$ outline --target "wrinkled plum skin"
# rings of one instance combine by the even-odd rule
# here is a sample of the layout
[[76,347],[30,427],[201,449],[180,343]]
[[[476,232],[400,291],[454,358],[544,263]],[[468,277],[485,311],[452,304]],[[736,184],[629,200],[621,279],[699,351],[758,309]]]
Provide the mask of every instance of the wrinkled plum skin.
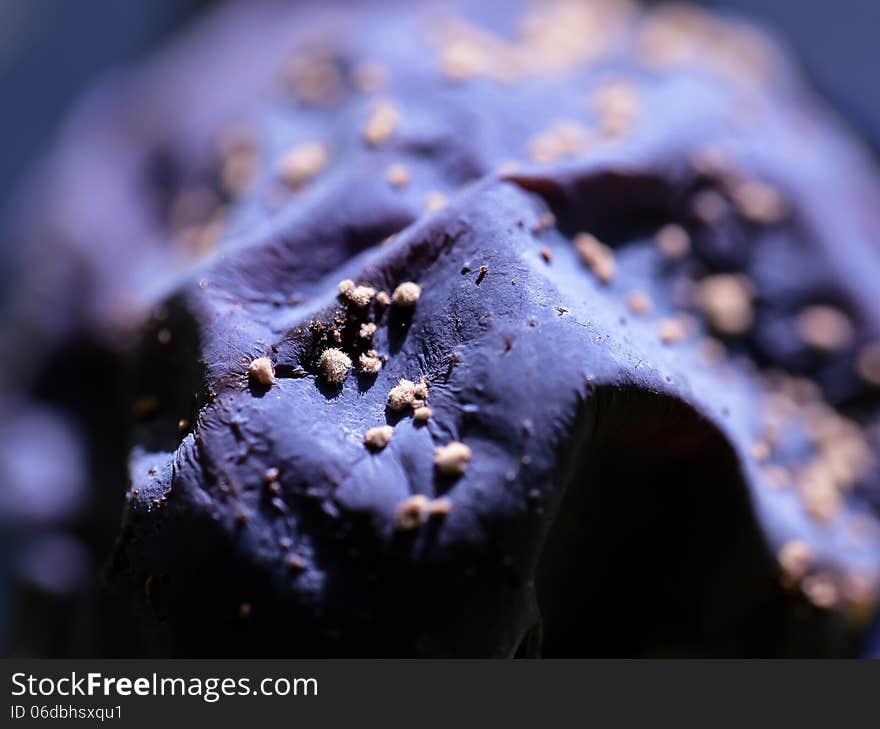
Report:
[[[793,329],[794,313],[812,303],[833,302],[851,316],[856,345],[880,339],[878,183],[863,151],[779,59],[756,88],[694,69],[639,70],[628,51],[514,84],[478,77],[455,83],[440,73],[419,9],[401,4],[366,4],[346,9],[331,54],[343,70],[362,58],[386,64],[391,76],[382,94],[400,107],[400,126],[386,143],[365,145],[359,130],[377,96],[346,86],[326,104],[302,104],[266,90],[289,49],[326,22],[314,6],[291,11],[270,5],[224,10],[158,57],[95,90],[71,123],[35,192],[24,234],[24,261],[46,261],[22,286],[22,321],[8,342],[37,338],[56,364],[83,337],[93,343],[83,368],[99,365],[114,388],[93,381],[86,392],[110,414],[96,427],[125,437],[127,454],[105,452],[91,498],[123,509],[122,524],[96,605],[95,654],[199,656],[836,655],[856,653],[861,631],[841,609],[823,610],[781,584],[776,555],[782,543],[802,539],[839,580],[880,567],[880,538],[848,539],[848,518],[878,513],[878,475],[872,470],[846,497],[832,524],[815,524],[795,489],[769,489],[751,453],[769,397],[760,374],[777,368],[815,380],[826,400],[866,428],[877,421],[878,395],[852,370],[853,349],[822,356],[804,349]],[[217,249],[197,259],[174,246],[157,213],[175,192],[209,175],[209,138],[241,117],[256,131],[264,172],[256,188],[230,200]],[[657,337],[658,321],[681,310],[676,292],[683,278],[722,272],[742,272],[757,288],[754,326],[728,344],[731,366],[707,365],[696,337],[671,345]],[[586,91],[614,72],[632,75],[641,93],[640,123],[632,133],[578,155],[545,163],[527,159],[528,139],[557,121],[584,116]],[[733,210],[710,224],[690,204],[701,191],[725,191],[716,177],[691,165],[694,150],[721,142],[738,159],[743,175],[773,182],[791,207],[784,219],[760,225]],[[318,137],[330,148],[328,165],[275,211],[264,204],[276,160],[286,147]],[[337,320],[342,321],[340,346],[354,356],[371,348],[389,357],[375,377],[353,370],[338,388],[323,381],[316,363]],[[338,297],[337,284],[346,277],[384,292],[412,280],[423,288],[414,310],[372,305],[360,313]],[[387,394],[400,378],[427,380],[432,418],[424,425],[386,408]],[[395,508],[412,493],[449,497],[453,510],[412,530],[395,529]],[[586,230],[615,250],[616,276],[602,284],[580,260],[571,240]],[[442,476],[433,466],[433,449],[456,439],[470,446],[473,458],[462,477]],[[657,251],[652,235],[668,222],[687,228],[694,246],[684,261],[669,261]],[[459,12],[506,33],[509,3],[471,4]],[[277,377],[268,389],[248,382],[248,362],[269,355]],[[364,449],[363,432],[386,422],[395,426],[392,441],[379,453]],[[776,450],[795,460],[810,447],[802,431],[782,431]],[[392,162],[406,165],[412,180],[401,190],[387,183],[384,172]],[[653,301],[651,316],[633,316],[625,300],[635,290]],[[755,124],[731,122],[745,95],[759,110]],[[155,411],[133,422],[129,406],[144,394],[156,399]],[[38,377],[33,396],[71,407]],[[378,324],[370,346],[355,335],[362,320]],[[425,211],[425,197],[439,190],[448,200],[441,210]],[[268,469],[278,469],[277,488],[267,489]],[[47,322],[47,305],[67,318]]]

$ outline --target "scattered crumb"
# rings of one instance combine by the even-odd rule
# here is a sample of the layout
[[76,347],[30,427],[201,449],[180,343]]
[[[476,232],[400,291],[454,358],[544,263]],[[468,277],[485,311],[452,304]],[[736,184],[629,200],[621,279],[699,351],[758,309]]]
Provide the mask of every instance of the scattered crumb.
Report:
[[353,70],[352,77],[355,87],[360,91],[367,93],[373,93],[380,90],[386,86],[390,78],[390,74],[387,68],[379,62],[367,60],[357,62]]
[[446,498],[430,499],[423,495],[417,494],[409,497],[399,503],[395,511],[394,524],[396,529],[405,531],[417,528],[428,521],[431,516],[444,516],[451,512],[453,506],[452,501]]
[[808,468],[801,478],[799,484],[801,494],[807,513],[817,521],[825,523],[830,522],[837,514],[841,505],[841,496],[829,474],[821,468]]
[[775,489],[784,489],[791,485],[792,478],[790,473],[785,467],[776,465],[768,465],[761,468],[761,472],[763,479],[770,488]]
[[384,291],[379,291],[376,295],[376,304],[384,308],[389,306],[391,302],[391,299],[388,293]]
[[409,497],[397,505],[395,513],[394,520],[395,527],[399,530],[411,530],[416,528],[427,521],[428,516],[427,505],[429,501],[424,495],[418,494]]
[[853,327],[848,317],[836,308],[821,305],[807,307],[799,314],[795,324],[797,333],[806,344],[817,349],[828,351],[840,350],[848,346],[853,338]]
[[862,347],[858,354],[856,364],[858,373],[864,381],[871,385],[880,386],[880,342],[873,342]]
[[476,75],[482,71],[485,64],[484,53],[475,44],[467,42],[453,42],[441,49],[440,62],[442,73],[449,79],[455,81],[462,81]]
[[692,202],[692,208],[694,213],[703,223],[711,225],[719,222],[726,214],[728,210],[728,205],[727,201],[721,194],[714,190],[703,190],[695,195]]
[[651,311],[653,305],[649,296],[639,291],[635,291],[630,293],[627,297],[626,302],[629,309],[633,314],[640,315],[648,313]]
[[368,340],[372,339],[375,333],[377,328],[376,324],[371,322],[361,324],[359,331],[359,337],[363,339]]
[[723,361],[727,355],[727,350],[723,343],[718,340],[711,337],[705,337],[700,344],[700,353],[704,361],[710,364],[717,364]]
[[326,146],[319,142],[311,142],[296,146],[283,155],[277,166],[276,170],[279,177],[288,185],[295,188],[299,187],[309,181],[326,167],[329,156]]
[[733,199],[741,213],[747,218],[755,222],[763,224],[775,224],[784,218],[787,212],[785,203],[780,193],[773,187],[766,183],[758,181],[749,181],[738,184],[731,192]]
[[831,575],[822,573],[808,576],[802,581],[801,588],[805,595],[812,604],[819,608],[828,609],[832,608],[838,603],[839,597],[839,591]]
[[359,366],[361,371],[366,374],[373,375],[378,373],[382,366],[382,362],[377,353],[376,350],[369,350],[368,352],[360,355],[359,358]]
[[264,476],[264,482],[267,484],[273,483],[278,481],[280,474],[278,467],[270,467],[265,471]]
[[751,448],[751,454],[754,459],[759,462],[763,462],[768,460],[772,454],[771,446],[765,441],[759,440],[754,443]]
[[687,231],[680,225],[674,223],[665,225],[659,229],[655,235],[655,243],[658,249],[663,256],[670,259],[679,259],[686,255],[690,250],[691,244],[690,237]]
[[397,108],[392,101],[386,99],[376,103],[367,121],[362,130],[363,139],[370,145],[376,146],[385,143],[394,133],[398,126],[400,114]]
[[352,362],[348,355],[338,348],[329,348],[322,353],[319,362],[320,368],[325,380],[332,384],[341,384],[346,377],[352,365]]
[[614,278],[616,271],[616,266],[612,249],[598,240],[595,236],[588,233],[578,233],[574,239],[574,245],[583,262],[591,269],[596,277],[603,283],[608,283]]
[[364,436],[364,442],[367,447],[375,451],[380,451],[389,443],[393,435],[393,427],[389,425],[383,425],[371,428],[367,430]]
[[406,167],[401,164],[397,163],[389,166],[386,171],[386,179],[394,188],[404,188],[410,183],[410,175]]
[[698,283],[696,291],[697,303],[706,315],[712,327],[720,333],[733,336],[745,333],[752,325],[754,317],[752,303],[754,293],[752,284],[746,277],[734,274],[719,274],[706,277]]
[[531,228],[532,233],[537,234],[543,231],[551,228],[555,225],[556,221],[555,215],[548,211],[544,211],[538,218]]
[[287,557],[286,563],[289,569],[296,572],[301,572],[307,569],[307,564],[306,559],[299,555],[293,554]]
[[400,411],[410,406],[415,398],[415,383],[407,379],[401,379],[398,384],[389,391],[387,402],[390,409],[394,411]]
[[415,409],[413,413],[413,417],[416,422],[424,423],[432,417],[433,413],[430,407],[422,406]]
[[684,322],[679,318],[668,318],[660,322],[659,329],[660,340],[664,344],[673,344],[681,341],[685,339],[687,335],[687,329]]
[[722,148],[714,145],[708,145],[695,149],[689,156],[689,164],[694,171],[707,177],[724,177],[730,173],[731,169],[732,163],[727,154]]
[[239,607],[239,617],[243,620],[247,619],[251,616],[252,612],[252,605],[246,602],[242,602]]
[[310,53],[295,56],[287,61],[284,65],[281,76],[284,83],[301,101],[312,104],[320,104],[329,102],[338,95],[344,84],[339,66],[335,61],[326,54]]
[[340,294],[349,301],[360,308],[367,306],[376,294],[375,289],[368,286],[356,286],[351,279],[345,279],[338,284],[338,289]]
[[436,515],[441,516],[449,514],[453,508],[453,502],[447,498],[438,498],[430,500],[427,506],[430,515]]
[[794,539],[784,544],[777,554],[777,559],[780,566],[787,577],[794,581],[798,581],[804,577],[809,567],[812,557],[811,551],[808,545],[803,541],[798,539]]
[[445,195],[438,191],[433,191],[428,193],[425,199],[425,208],[426,212],[431,213],[441,210],[445,206],[447,201]]
[[392,295],[391,299],[394,304],[401,307],[411,308],[415,306],[420,297],[422,289],[419,285],[413,282],[404,282],[397,286]]
[[612,137],[619,137],[630,129],[638,117],[641,109],[641,104],[638,90],[634,84],[626,80],[615,80],[605,83],[596,89],[591,95],[590,104],[598,119],[600,129],[604,135]]
[[553,252],[548,246],[544,246],[539,249],[539,253],[546,263],[551,263],[553,259]]
[[251,131],[244,129],[230,129],[225,131],[218,143],[221,160],[220,181],[225,192],[231,196],[237,196],[247,191],[255,181],[259,160],[259,146]]
[[472,453],[471,448],[462,442],[454,441],[444,446],[440,446],[435,449],[434,456],[434,461],[435,465],[440,472],[445,475],[454,476],[462,475],[466,470],[471,459]]
[[574,156],[584,151],[590,141],[592,134],[585,126],[577,122],[568,120],[559,120],[530,138],[528,153],[531,160],[538,163],[550,163],[566,157]]
[[253,360],[248,367],[248,375],[251,381],[265,387],[271,386],[275,379],[275,372],[271,360],[267,357],[260,357]]

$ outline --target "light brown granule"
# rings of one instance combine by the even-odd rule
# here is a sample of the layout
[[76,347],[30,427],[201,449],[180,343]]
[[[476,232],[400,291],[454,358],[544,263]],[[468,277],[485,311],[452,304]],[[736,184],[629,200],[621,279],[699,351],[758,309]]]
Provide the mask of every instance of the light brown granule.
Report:
[[414,529],[426,522],[429,516],[428,509],[429,500],[425,495],[417,494],[409,497],[399,503],[395,511],[394,520],[395,529],[407,531]]
[[546,263],[551,263],[553,259],[553,252],[548,246],[544,246],[539,249],[539,253]]
[[381,307],[386,307],[390,305],[391,299],[388,293],[384,291],[379,291],[376,295],[376,304]]
[[410,183],[410,175],[406,167],[401,164],[391,164],[386,171],[386,179],[392,187],[399,188],[404,188]]
[[754,459],[759,462],[763,462],[768,460],[772,454],[771,446],[765,441],[760,440],[753,443],[751,450],[751,454]]
[[400,411],[410,406],[415,398],[415,383],[407,379],[400,379],[398,384],[389,391],[387,402],[390,409],[394,411]]
[[428,396],[428,387],[427,383],[424,378],[425,377],[420,377],[418,382],[414,386],[413,391],[415,399],[425,400]]
[[265,471],[264,476],[264,482],[267,484],[273,483],[278,481],[280,474],[278,467],[270,467]]
[[359,356],[359,366],[361,371],[366,374],[373,375],[378,373],[382,366],[382,362],[377,353],[376,350],[371,350]]
[[237,196],[247,191],[255,181],[258,170],[258,157],[256,144],[246,142],[243,138],[239,143],[231,146],[222,152],[220,179],[224,191],[231,196]]
[[627,80],[613,80],[606,83],[596,89],[591,95],[590,104],[598,119],[600,130],[605,136],[618,137],[627,132],[638,118],[641,108],[641,103],[638,90],[634,84]]
[[717,339],[710,337],[706,337],[701,341],[699,350],[701,356],[706,363],[711,364],[717,364],[723,361],[727,355],[727,351],[725,345]]
[[733,199],[743,216],[755,222],[763,224],[771,224],[776,223],[783,219],[787,212],[785,202],[779,192],[769,184],[758,181],[749,181],[738,184],[731,192]]
[[472,452],[470,447],[461,442],[454,441],[444,446],[440,446],[435,449],[434,456],[434,461],[435,465],[441,474],[452,476],[458,476],[464,474],[472,457]]
[[376,331],[377,327],[375,323],[370,322],[360,324],[359,333],[359,337],[366,340],[370,340],[374,335]]
[[367,430],[364,436],[364,442],[366,446],[372,450],[377,451],[384,449],[391,439],[393,435],[393,427],[389,425],[384,425],[371,428]]
[[645,294],[638,291],[630,293],[627,297],[626,302],[629,309],[633,314],[640,315],[645,314],[651,311],[653,305],[651,299]]
[[433,414],[431,408],[426,406],[422,406],[415,409],[413,413],[413,419],[417,422],[421,423],[425,422],[431,418]]
[[532,233],[537,234],[551,228],[555,225],[556,221],[555,215],[550,212],[543,212],[538,218],[531,228]]
[[687,328],[681,318],[667,318],[660,322],[659,327],[659,333],[662,344],[673,344],[681,341],[685,339],[687,335]]
[[880,386],[880,342],[873,342],[862,347],[857,357],[857,370],[861,378],[870,385]]
[[425,495],[417,494],[409,497],[400,502],[395,510],[394,523],[396,529],[404,531],[415,529],[427,522],[431,516],[445,516],[452,511],[453,503],[447,498],[428,499]]
[[425,208],[426,212],[431,213],[438,211],[445,207],[447,200],[445,195],[438,191],[433,191],[428,193],[425,199]]
[[809,567],[812,555],[809,547],[803,540],[795,539],[785,543],[779,551],[777,556],[777,560],[786,577],[795,582],[801,580],[805,575]]
[[380,90],[386,86],[390,78],[390,74],[387,68],[379,62],[368,60],[364,60],[357,63],[353,69],[352,78],[355,87],[360,91],[368,93],[372,93]]
[[616,271],[616,266],[612,249],[598,240],[595,236],[588,233],[578,233],[574,239],[574,245],[582,261],[589,267],[600,282],[608,283],[614,278]]
[[392,136],[398,127],[400,115],[396,106],[389,100],[385,99],[376,103],[362,130],[363,139],[370,145],[376,146],[384,143]]
[[282,157],[277,166],[277,174],[288,185],[295,188],[300,187],[322,171],[326,167],[329,155],[326,146],[318,141],[299,145],[291,149]]
[[663,226],[655,233],[655,243],[658,249],[663,256],[670,259],[677,259],[687,255],[690,249],[691,245],[690,237],[687,231],[680,225],[672,223]]
[[444,516],[450,513],[453,508],[453,503],[449,498],[439,498],[430,500],[427,506],[428,511],[430,515]]
[[767,486],[773,489],[784,489],[791,485],[792,478],[790,473],[785,467],[777,465],[768,465],[761,468],[761,474]]
[[696,172],[707,177],[725,178],[732,173],[732,163],[727,152],[722,148],[716,145],[705,145],[693,150],[688,159],[690,167]]
[[318,104],[329,102],[341,91],[344,82],[338,64],[325,54],[311,53],[296,56],[286,62],[282,71],[282,79],[286,86],[301,100],[307,103]]
[[397,286],[392,295],[391,300],[397,306],[409,308],[414,307],[418,301],[420,297],[422,289],[419,285],[413,282],[404,282]]
[[484,53],[475,43],[458,40],[450,43],[441,49],[440,61],[443,75],[452,80],[460,81],[474,76],[481,72],[485,64]]
[[714,190],[703,190],[695,195],[692,202],[692,207],[693,211],[702,222],[709,225],[717,223],[725,216],[728,210],[728,202],[721,194]]
[[809,468],[800,477],[799,486],[804,505],[808,514],[816,520],[823,523],[830,522],[839,512],[841,505],[841,496],[829,474],[820,465],[819,467]]
[[845,348],[850,344],[853,338],[853,327],[848,317],[836,308],[821,305],[807,307],[798,315],[795,326],[799,336],[806,344],[817,349],[828,351],[833,351]]
[[720,333],[733,336],[743,334],[751,327],[754,317],[752,303],[753,287],[750,281],[744,276],[732,274],[719,274],[706,277],[698,283],[696,291],[697,303],[706,315],[712,327]]
[[322,354],[319,361],[320,368],[325,380],[332,384],[339,384],[343,382],[352,366],[352,362],[348,355],[338,348],[328,348]]
[[265,387],[269,387],[274,383],[275,375],[271,360],[267,357],[260,357],[253,360],[248,367],[248,375],[251,381]]
[[534,135],[529,142],[529,157],[536,163],[549,163],[565,157],[576,155],[585,149],[590,139],[590,132],[580,123],[568,120],[561,120],[554,123],[548,128]]
[[356,306],[362,308],[368,305],[376,293],[374,288],[367,286],[356,286],[351,279],[345,279],[338,284],[338,289],[341,295]]
[[828,609],[833,608],[839,601],[839,591],[831,575],[824,573],[807,576],[801,584],[801,588],[804,594],[812,604],[819,608]]

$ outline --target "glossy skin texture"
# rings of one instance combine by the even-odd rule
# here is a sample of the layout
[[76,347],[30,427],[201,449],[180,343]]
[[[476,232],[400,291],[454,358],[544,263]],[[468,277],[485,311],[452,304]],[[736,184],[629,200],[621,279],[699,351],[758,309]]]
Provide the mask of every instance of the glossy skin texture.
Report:
[[[440,15],[394,3],[334,11],[233,7],[85,107],[56,160],[55,180],[84,175],[102,205],[67,194],[54,203],[67,237],[44,236],[63,253],[76,250],[95,292],[75,321],[133,362],[126,393],[153,403],[131,426],[130,482],[120,538],[108,571],[112,610],[135,611],[141,637],[125,651],[180,655],[422,655],[501,656],[540,651],[553,655],[757,655],[851,653],[873,603],[880,552],[874,434],[878,391],[855,371],[855,353],[880,337],[877,181],[863,151],[809,93],[761,35],[696,14],[640,16],[617,4],[541,6],[516,44],[516,25],[526,11],[482,2]],[[719,273],[745,276],[752,319],[742,334],[725,337],[729,357],[717,361],[704,308],[693,293],[700,281]],[[849,328],[839,347],[821,352],[797,327],[804,310],[819,304],[844,313]],[[416,306],[348,301],[337,285],[345,279],[390,295],[403,281],[422,287]],[[387,408],[388,392],[403,378],[427,382],[430,420]],[[396,510],[412,494],[448,499],[453,507],[402,530]],[[439,473],[434,450],[455,440],[471,448],[461,476]],[[685,229],[690,248],[675,260],[659,251],[654,234],[669,223]],[[321,354],[338,347],[356,364],[338,386],[322,375]],[[267,388],[247,377],[249,362],[267,356],[276,378]],[[364,432],[388,422],[395,433],[381,451],[364,448]],[[181,224],[174,213],[198,195],[213,201]],[[359,372],[358,357],[373,350],[384,362],[376,375]],[[133,350],[117,335],[143,320],[145,335]],[[247,184],[229,187],[229,164],[248,167]],[[649,311],[632,312],[631,293],[648,295]],[[791,563],[792,543],[808,551],[807,567]],[[582,233],[599,242],[584,256]],[[278,89],[281,67],[294,89]]]

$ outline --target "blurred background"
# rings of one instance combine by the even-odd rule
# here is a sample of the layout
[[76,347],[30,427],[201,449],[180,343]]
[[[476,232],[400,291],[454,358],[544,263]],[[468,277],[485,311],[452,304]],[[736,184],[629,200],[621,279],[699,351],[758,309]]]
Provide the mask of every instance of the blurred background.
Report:
[[[23,0],[0,0],[0,126],[4,136],[0,151],[0,201],[6,200],[17,179],[47,144],[67,109],[95,75],[117,63],[134,60],[175,30],[217,4],[217,0]],[[880,96],[876,87],[876,71],[880,66],[880,48],[876,35],[880,22],[880,3],[873,0],[705,0],[701,5],[740,12],[759,21],[787,41],[816,85],[869,139],[876,149],[880,144]]]
[[[9,216],[10,198],[31,166],[53,142],[54,135],[72,105],[97,76],[123,63],[133,62],[176,31],[219,4],[211,0],[0,0],[0,128],[4,134],[0,147],[0,279],[9,241],[2,233]],[[787,43],[812,82],[866,139],[875,150],[880,149],[880,93],[876,93],[876,71],[880,66],[880,47],[875,36],[880,23],[880,1],[871,0],[704,0],[704,6],[736,12],[756,20]],[[8,557],[0,563],[0,588],[0,655],[47,651],[61,638],[39,632],[51,622],[35,614],[29,622],[36,633],[13,637],[6,624],[13,592],[24,589],[63,594],[98,568],[94,557],[78,543],[57,534],[24,549],[16,530],[3,530],[16,518],[11,505],[21,494],[9,493],[9,485],[0,481],[0,547]],[[54,448],[58,463],[45,464],[47,483],[79,469],[78,454],[67,445],[61,430]],[[0,422],[0,442],[28,443],[27,432],[52,433],[52,427],[45,422]],[[6,479],[26,453],[0,451],[0,478]],[[60,573],[46,566],[63,563]]]

